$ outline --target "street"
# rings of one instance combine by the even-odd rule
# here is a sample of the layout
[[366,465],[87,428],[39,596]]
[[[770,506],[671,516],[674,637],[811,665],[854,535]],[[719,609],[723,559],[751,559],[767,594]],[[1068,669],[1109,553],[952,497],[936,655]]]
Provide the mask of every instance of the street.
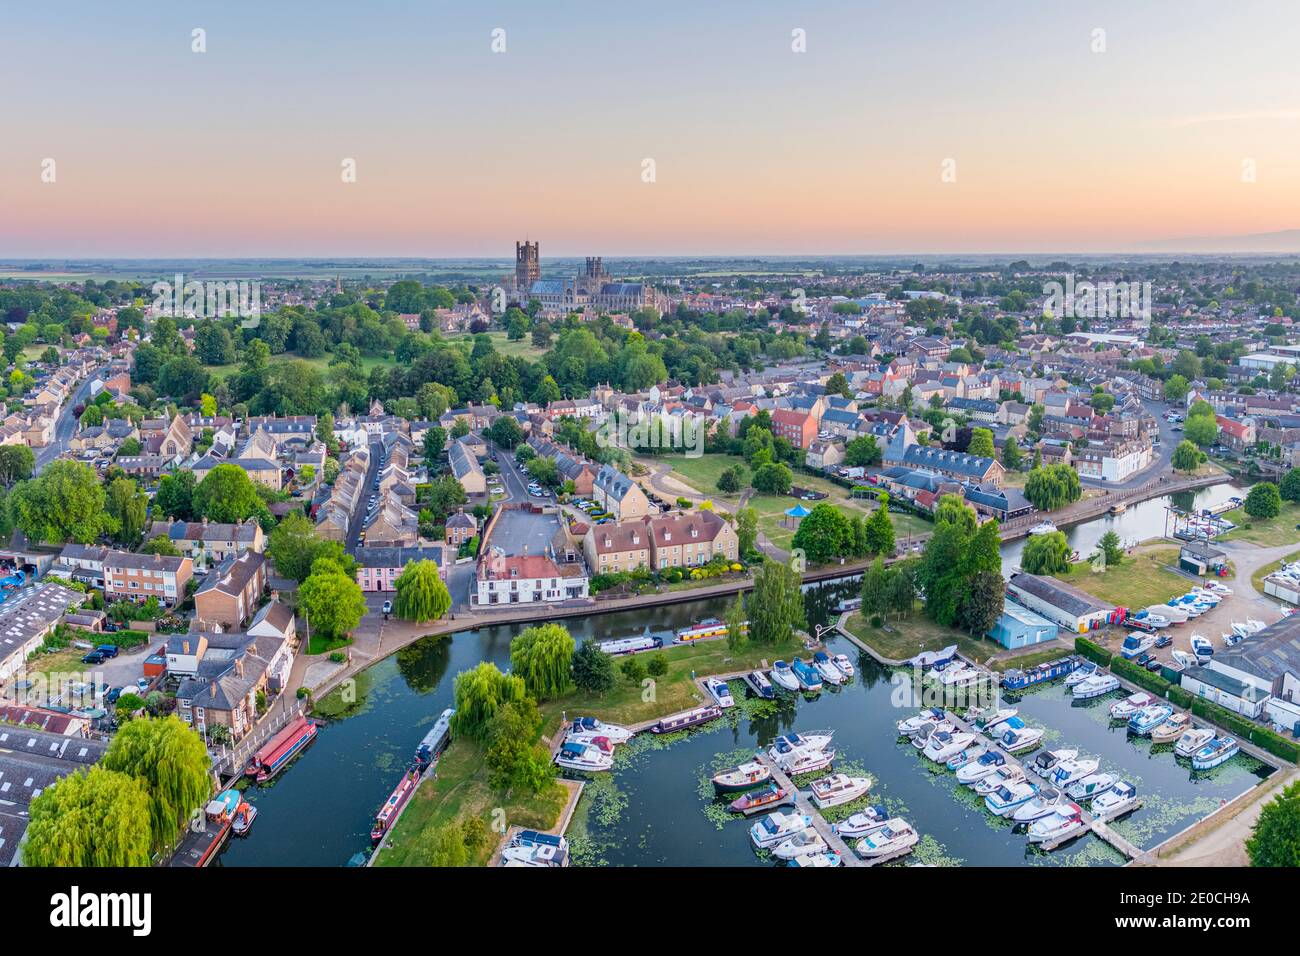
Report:
[[354,506],[346,542],[346,550],[351,554],[358,547],[360,534],[364,526],[370,496],[376,493],[373,488],[379,469],[379,457],[383,447],[382,442],[375,439],[369,445],[370,460],[363,487]]
[[70,439],[77,429],[78,421],[72,410],[78,405],[84,404],[88,397],[92,381],[105,370],[102,366],[88,374],[61,409],[56,422],[54,438],[49,445],[37,450],[34,457],[35,461],[34,470],[38,472],[55,459],[66,453]]

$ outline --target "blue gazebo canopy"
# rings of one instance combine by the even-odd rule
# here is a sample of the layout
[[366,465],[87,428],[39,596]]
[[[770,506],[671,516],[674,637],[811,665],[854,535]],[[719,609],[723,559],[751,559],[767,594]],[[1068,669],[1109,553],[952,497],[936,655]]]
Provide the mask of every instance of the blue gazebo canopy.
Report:
[[797,504],[785,511],[785,516],[793,518],[801,518],[809,515],[810,511],[801,504]]

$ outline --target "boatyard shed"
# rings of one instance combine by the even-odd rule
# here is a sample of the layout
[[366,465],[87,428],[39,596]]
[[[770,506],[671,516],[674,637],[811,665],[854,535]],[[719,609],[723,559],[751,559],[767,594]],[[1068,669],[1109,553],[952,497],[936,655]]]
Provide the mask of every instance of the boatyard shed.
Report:
[[1015,571],[1007,584],[1008,595],[1023,606],[1073,632],[1085,632],[1105,625],[1115,609],[1076,587],[1052,578]]
[[1217,573],[1217,569],[1224,566],[1226,562],[1226,553],[1203,541],[1195,541],[1184,544],[1180,551],[1179,564],[1183,570],[1199,575],[1204,575]]
[[1054,639],[1058,636],[1058,627],[1056,623],[1014,602],[1007,601],[1002,614],[989,632],[989,636],[1008,649],[1016,649]]

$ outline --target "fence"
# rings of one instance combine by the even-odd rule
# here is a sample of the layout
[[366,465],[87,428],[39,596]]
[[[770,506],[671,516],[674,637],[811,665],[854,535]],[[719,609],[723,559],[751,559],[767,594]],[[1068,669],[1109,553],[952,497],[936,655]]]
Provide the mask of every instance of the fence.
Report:
[[222,746],[222,753],[217,762],[216,769],[219,774],[235,775],[268,739],[285,726],[305,712],[304,702],[288,692],[282,692],[252,730],[231,747]]

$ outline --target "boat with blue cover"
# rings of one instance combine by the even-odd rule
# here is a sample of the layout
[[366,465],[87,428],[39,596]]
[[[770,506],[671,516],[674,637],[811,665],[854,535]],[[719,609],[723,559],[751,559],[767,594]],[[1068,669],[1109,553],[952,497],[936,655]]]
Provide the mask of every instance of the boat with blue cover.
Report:
[[1215,738],[1195,752],[1192,757],[1192,765],[1195,770],[1210,770],[1230,760],[1240,752],[1239,744],[1234,737],[1225,736]]
[[820,691],[823,685],[821,676],[815,667],[798,658],[791,662],[791,668],[802,689],[806,691]]
[[1081,659],[1076,655],[1070,655],[1053,661],[1045,662],[1026,670],[1015,668],[1009,669],[1003,674],[1001,683],[1004,688],[1010,690],[1018,690],[1054,680],[1067,675],[1074,671],[1081,663]]

